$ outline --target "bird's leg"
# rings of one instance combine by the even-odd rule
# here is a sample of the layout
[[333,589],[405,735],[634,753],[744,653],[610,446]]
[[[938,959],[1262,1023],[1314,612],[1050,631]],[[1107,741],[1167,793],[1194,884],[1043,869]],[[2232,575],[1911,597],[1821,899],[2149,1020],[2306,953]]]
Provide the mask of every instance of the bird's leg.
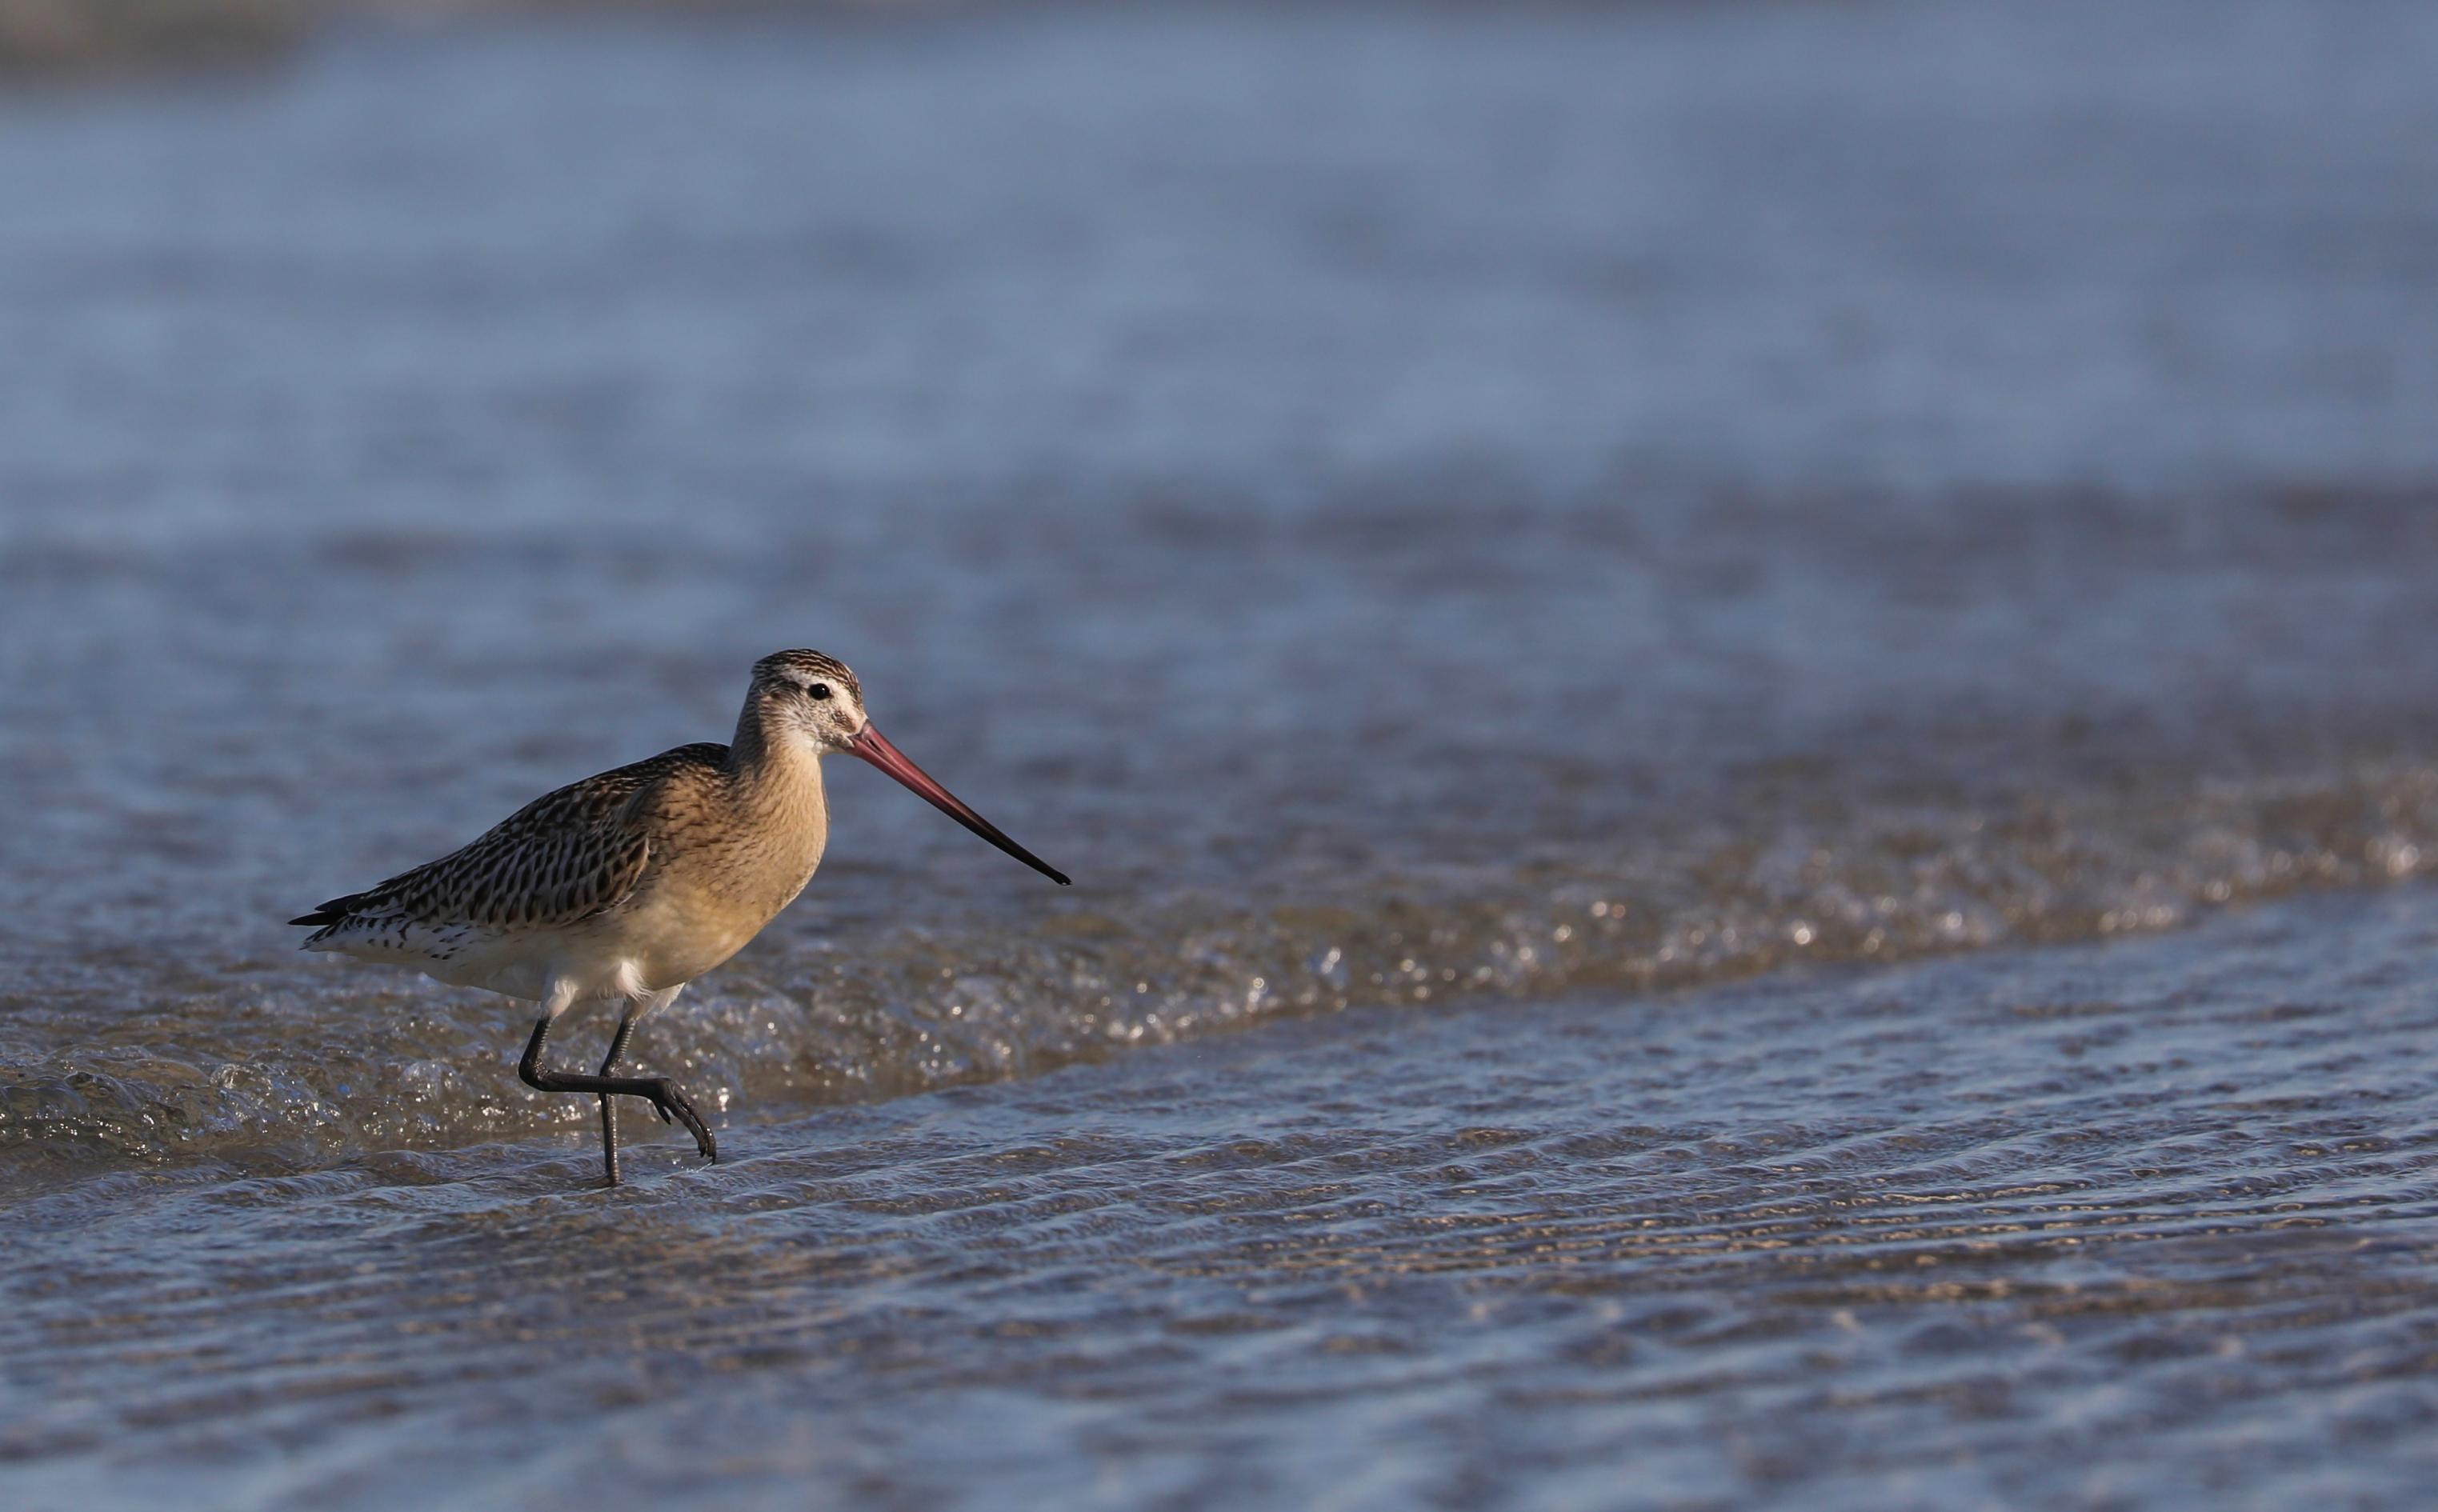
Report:
[[[615,1187],[620,1181],[615,1104],[611,1095],[604,1094],[599,1099],[601,1115],[607,1186]],[[631,1008],[620,1020],[599,1071],[603,1078],[610,1077],[624,1055],[634,1029],[637,1014]],[[667,1113],[662,1112],[662,1120],[667,1121]]]
[[664,1116],[684,1125],[697,1140],[699,1152],[708,1160],[716,1160],[716,1146],[709,1131],[683,1095],[665,1078],[621,1077],[552,1071],[542,1066],[540,1059],[555,1019],[547,1014],[538,1022],[520,1063],[520,1077],[526,1084],[541,1091],[612,1096],[633,1096],[645,1099]]

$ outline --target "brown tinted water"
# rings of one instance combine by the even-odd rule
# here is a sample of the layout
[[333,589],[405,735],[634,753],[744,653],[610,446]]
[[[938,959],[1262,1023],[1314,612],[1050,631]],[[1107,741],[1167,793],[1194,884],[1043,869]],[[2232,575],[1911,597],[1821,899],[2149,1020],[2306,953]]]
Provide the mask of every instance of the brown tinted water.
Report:
[[[9,1504],[635,1504],[714,1490],[730,1503],[1452,1505],[2411,1503],[2428,1427],[2422,946],[2438,855],[2438,12],[2373,5],[1160,9],[608,21],[342,35],[273,75],[0,99],[0,1185]],[[516,1084],[517,1006],[294,953],[281,919],[462,841],[542,788],[728,728],[751,657],[793,643],[852,661],[894,740],[1079,884],[1052,889],[867,773],[836,773],[833,853],[805,900],[641,1038],[720,1124],[721,1167],[645,1144],[631,1190],[592,1193],[582,1109]]]

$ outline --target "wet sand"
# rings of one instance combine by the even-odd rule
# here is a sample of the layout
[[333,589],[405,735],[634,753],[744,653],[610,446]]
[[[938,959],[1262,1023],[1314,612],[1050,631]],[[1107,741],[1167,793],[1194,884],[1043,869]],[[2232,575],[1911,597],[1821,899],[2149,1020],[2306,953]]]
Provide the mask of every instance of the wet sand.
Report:
[[316,10],[304,0],[0,0],[0,82],[140,69],[160,70],[261,62],[284,55],[303,41]]

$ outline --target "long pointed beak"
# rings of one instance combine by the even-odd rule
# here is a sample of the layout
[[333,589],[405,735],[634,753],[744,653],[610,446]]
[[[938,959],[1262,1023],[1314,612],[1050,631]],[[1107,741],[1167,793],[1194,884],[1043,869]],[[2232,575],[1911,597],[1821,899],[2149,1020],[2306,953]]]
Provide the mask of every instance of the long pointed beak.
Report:
[[1006,835],[920,768],[867,722],[862,732],[848,744],[847,750],[882,770],[979,836],[1062,886],[1071,885],[1069,879]]

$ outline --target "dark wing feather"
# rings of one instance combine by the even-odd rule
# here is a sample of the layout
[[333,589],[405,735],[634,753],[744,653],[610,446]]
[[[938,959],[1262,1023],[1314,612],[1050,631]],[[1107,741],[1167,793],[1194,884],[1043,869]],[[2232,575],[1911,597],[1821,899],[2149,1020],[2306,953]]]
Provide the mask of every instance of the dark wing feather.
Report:
[[726,747],[699,743],[583,780],[537,799],[462,849],[386,880],[370,889],[327,901],[292,923],[327,927],[361,919],[404,919],[426,924],[461,924],[501,930],[570,924],[607,910],[631,894],[648,868],[651,847],[644,812],[653,789],[668,778],[690,767],[716,767],[726,760]]

